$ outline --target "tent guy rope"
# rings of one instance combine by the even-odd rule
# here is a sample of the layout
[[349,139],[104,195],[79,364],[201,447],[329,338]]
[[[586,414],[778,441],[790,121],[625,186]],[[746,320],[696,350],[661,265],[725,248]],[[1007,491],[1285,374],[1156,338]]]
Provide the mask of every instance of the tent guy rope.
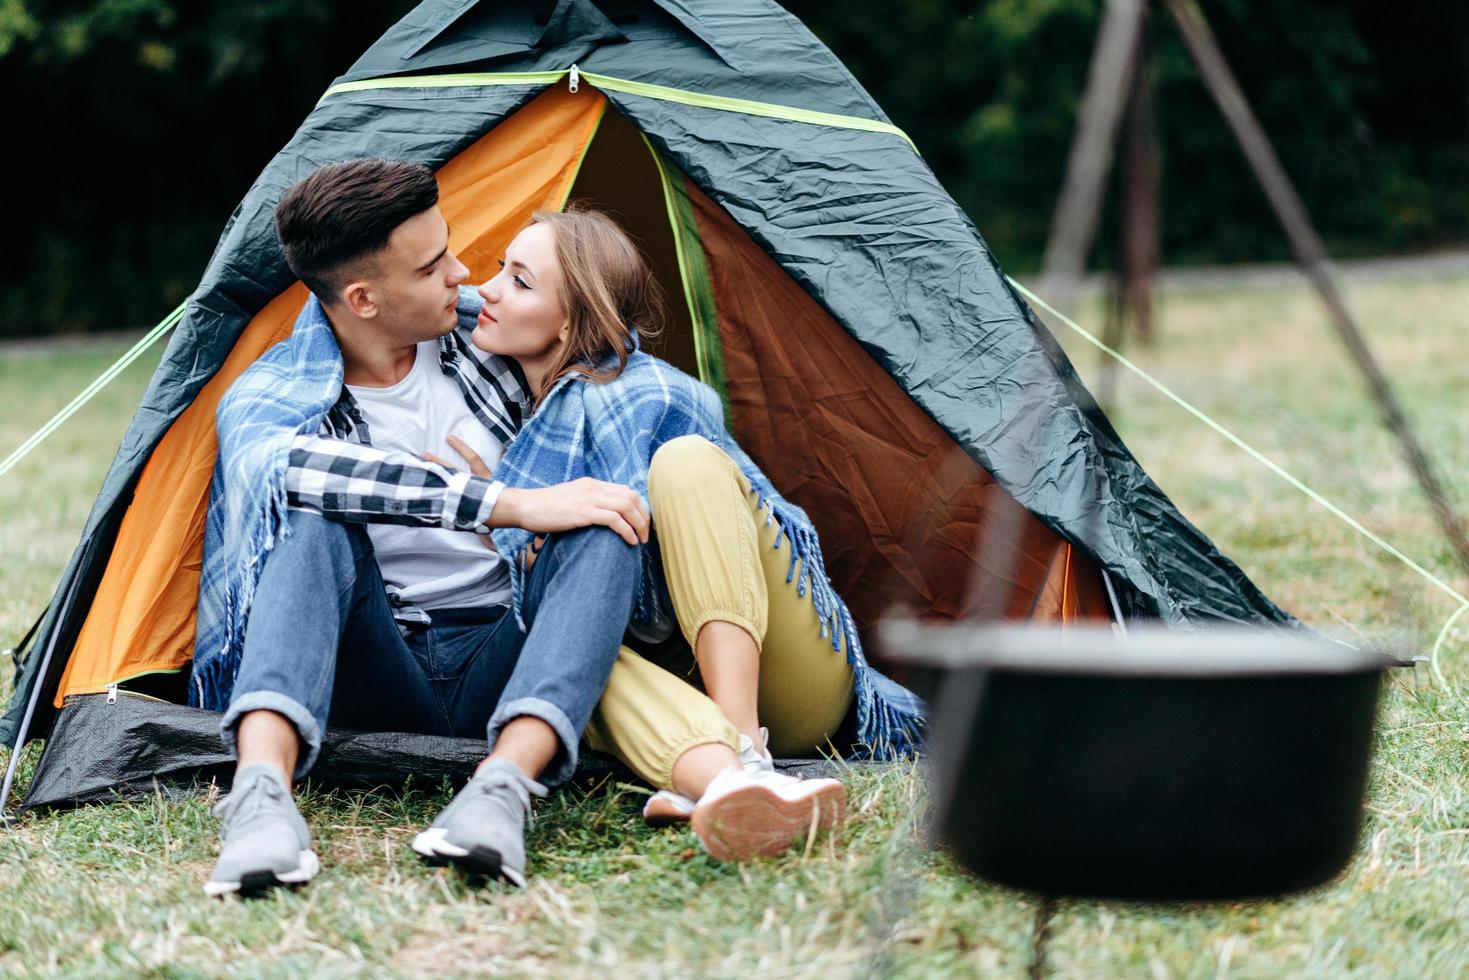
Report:
[[38,446],[108,384],[167,333],[182,319],[186,306],[186,301],[177,307],[120,357],[51,419],[0,462],[0,476],[3,476]]
[[1430,656],[1431,670],[1436,681],[1447,690],[1449,686],[1441,670],[1439,658],[1441,649],[1453,624],[1469,606],[1469,599],[1384,539],[1363,525],[1348,513],[1223,426],[1124,355],[1056,309],[1012,277],[1006,280],[1027,300],[1043,310],[1148,384],[1360,534],[1390,554],[1458,603],[1458,608],[1453,612],[1440,630]]

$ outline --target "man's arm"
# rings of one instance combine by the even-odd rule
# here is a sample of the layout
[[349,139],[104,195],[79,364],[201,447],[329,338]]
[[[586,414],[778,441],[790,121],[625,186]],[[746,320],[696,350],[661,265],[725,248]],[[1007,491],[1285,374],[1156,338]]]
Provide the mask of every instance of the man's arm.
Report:
[[491,526],[488,520],[504,488],[503,484],[450,469],[402,452],[389,452],[335,438],[302,434],[293,441],[286,477],[288,506],[317,512],[330,519],[358,523],[385,523],[484,532]]
[[389,523],[485,533],[493,527],[518,527],[537,532],[561,531],[602,524],[618,532],[630,545],[647,542],[649,518],[640,497],[628,487],[586,478],[533,491],[506,487],[498,481],[460,471],[406,453],[390,452],[324,436],[300,435],[293,442],[286,477],[288,506],[314,511],[332,520],[362,523]]

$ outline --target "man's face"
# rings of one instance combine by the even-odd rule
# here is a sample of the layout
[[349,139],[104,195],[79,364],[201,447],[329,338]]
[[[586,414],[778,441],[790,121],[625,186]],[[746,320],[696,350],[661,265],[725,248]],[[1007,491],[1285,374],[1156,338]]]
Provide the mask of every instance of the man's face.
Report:
[[457,322],[458,287],[468,279],[469,272],[448,247],[448,225],[436,206],[405,221],[392,232],[384,249],[368,261],[359,282],[347,287],[346,296],[349,306],[353,300],[352,290],[360,284],[360,294],[369,304],[354,311],[371,319],[382,336],[389,342],[407,344],[435,338],[452,331]]

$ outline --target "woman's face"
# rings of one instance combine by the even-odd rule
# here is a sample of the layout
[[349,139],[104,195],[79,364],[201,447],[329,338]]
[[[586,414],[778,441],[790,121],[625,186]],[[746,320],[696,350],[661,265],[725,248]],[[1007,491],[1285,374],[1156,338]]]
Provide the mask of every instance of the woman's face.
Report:
[[471,341],[481,350],[525,361],[539,361],[551,356],[566,338],[570,322],[560,300],[561,272],[556,256],[554,232],[547,224],[535,223],[522,230],[509,245],[499,273],[477,289],[484,301]]

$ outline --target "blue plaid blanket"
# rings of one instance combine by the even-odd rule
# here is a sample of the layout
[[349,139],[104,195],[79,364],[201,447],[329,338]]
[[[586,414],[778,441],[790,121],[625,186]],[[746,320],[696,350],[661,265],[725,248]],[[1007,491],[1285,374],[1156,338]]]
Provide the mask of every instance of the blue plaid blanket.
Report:
[[293,439],[298,433],[315,433],[343,390],[343,366],[339,347],[318,299],[309,298],[289,337],[266,352],[229,389],[215,412],[219,449],[211,485],[205,529],[190,702],[214,710],[224,710],[239,663],[247,619],[265,557],[287,530],[285,478]]
[[[633,352],[623,373],[613,382],[600,385],[564,378],[525,424],[496,467],[495,478],[510,487],[539,488],[586,477],[628,485],[646,497],[648,468],[654,453],[665,441],[695,433],[721,447],[737,464],[763,502],[770,506],[781,531],[775,547],[789,546],[790,560],[787,582],[796,580],[799,593],[810,599],[822,622],[822,633],[839,653],[845,638],[848,659],[854,668],[859,757],[890,758],[917,752],[923,735],[925,706],[920,699],[867,664],[850,611],[834,591],[825,572],[816,532],[806,513],[783,498],[726,431],[720,399],[712,389],[670,365],[644,353]],[[668,619],[661,565],[653,551],[646,548],[634,619],[649,624]],[[523,583],[522,554],[534,535],[520,528],[501,528],[492,532],[497,548],[510,559],[518,609]]]

